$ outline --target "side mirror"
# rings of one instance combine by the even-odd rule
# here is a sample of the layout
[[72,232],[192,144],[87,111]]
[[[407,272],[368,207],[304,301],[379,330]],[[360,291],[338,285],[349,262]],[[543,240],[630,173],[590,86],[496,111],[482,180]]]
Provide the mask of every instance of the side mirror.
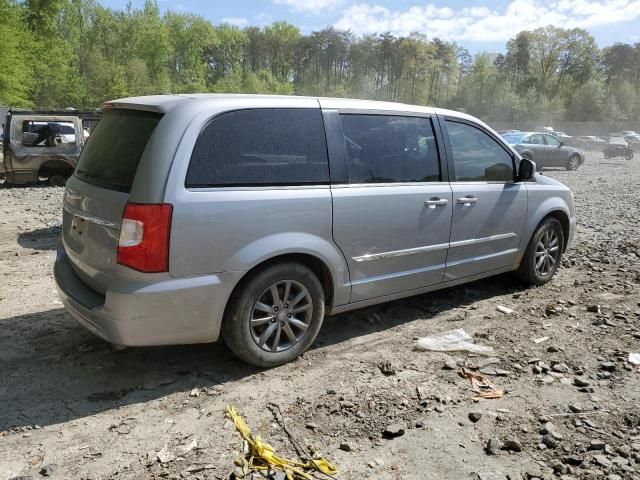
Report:
[[559,145],[559,147],[561,147],[565,146],[565,142],[563,141],[561,141]]
[[521,181],[529,181],[533,180],[536,170],[536,164],[532,161],[525,158],[520,161],[518,173],[518,179]]

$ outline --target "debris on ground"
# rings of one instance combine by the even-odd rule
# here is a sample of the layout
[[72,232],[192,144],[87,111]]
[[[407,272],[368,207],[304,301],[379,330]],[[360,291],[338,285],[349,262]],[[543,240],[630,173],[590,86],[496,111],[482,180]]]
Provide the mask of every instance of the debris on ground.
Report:
[[416,345],[416,350],[423,351],[437,351],[441,352],[464,351],[485,355],[490,355],[494,353],[493,347],[474,343],[473,337],[467,334],[463,328],[443,332],[432,336],[423,337],[418,339]]
[[490,399],[501,398],[504,394],[503,390],[499,389],[484,375],[472,372],[465,368],[461,368],[459,375],[463,378],[470,380],[472,387],[472,391],[476,394],[475,399]]
[[226,417],[232,421],[245,442],[245,455],[238,461],[242,466],[244,476],[250,472],[264,472],[272,469],[282,472],[286,475],[287,480],[309,480],[313,478],[308,472],[318,471],[329,476],[334,476],[338,473],[336,467],[322,457],[310,458],[305,461],[287,459],[276,454],[273,447],[262,440],[259,435],[252,435],[251,431],[234,406],[228,406],[226,410]]

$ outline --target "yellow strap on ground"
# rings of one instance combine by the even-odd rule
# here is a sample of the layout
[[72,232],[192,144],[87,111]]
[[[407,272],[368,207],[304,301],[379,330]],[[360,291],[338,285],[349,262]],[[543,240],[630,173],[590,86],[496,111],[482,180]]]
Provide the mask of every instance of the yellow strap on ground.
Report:
[[262,440],[259,435],[252,435],[249,428],[234,406],[229,405],[226,410],[226,416],[234,422],[236,429],[249,446],[250,450],[247,456],[248,460],[249,468],[256,471],[265,470],[269,468],[283,471],[286,475],[288,480],[295,480],[299,479],[312,480],[312,477],[303,470],[319,471],[327,475],[332,476],[337,475],[337,468],[324,458],[315,459],[311,461],[302,462],[289,460],[279,456],[275,453],[273,447]]

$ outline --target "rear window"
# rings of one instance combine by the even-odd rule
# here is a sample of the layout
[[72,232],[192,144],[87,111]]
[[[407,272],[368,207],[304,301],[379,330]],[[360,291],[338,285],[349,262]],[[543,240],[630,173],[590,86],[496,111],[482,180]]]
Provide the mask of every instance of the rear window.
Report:
[[319,109],[253,109],[229,112],[214,118],[202,131],[194,147],[185,183],[188,188],[231,186],[266,186],[324,184],[329,183],[329,171],[323,120]]
[[79,160],[75,176],[87,182],[105,188],[129,193],[139,162],[150,137],[162,116],[156,113],[130,110],[113,110],[106,113],[95,128],[86,143]]

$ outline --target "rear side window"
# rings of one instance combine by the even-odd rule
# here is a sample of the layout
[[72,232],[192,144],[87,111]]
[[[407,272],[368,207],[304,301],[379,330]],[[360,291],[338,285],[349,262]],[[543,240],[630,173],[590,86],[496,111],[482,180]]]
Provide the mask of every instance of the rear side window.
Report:
[[381,115],[342,114],[341,118],[348,158],[349,182],[353,184],[360,183],[427,182],[440,181],[441,175],[436,143],[430,119],[425,118]]
[[230,186],[263,186],[325,184],[329,183],[329,168],[323,122],[320,109],[255,109],[229,112],[216,117],[204,128],[195,144],[186,178],[186,188]]
[[141,157],[152,134],[162,116],[156,113],[130,110],[113,110],[107,112],[95,128],[85,144],[74,175],[86,182],[105,188],[125,192],[130,191]]
[[446,124],[453,155],[456,181],[490,181],[507,182],[514,181],[514,167],[512,157],[502,146],[486,133],[479,129],[470,125],[446,120]]

